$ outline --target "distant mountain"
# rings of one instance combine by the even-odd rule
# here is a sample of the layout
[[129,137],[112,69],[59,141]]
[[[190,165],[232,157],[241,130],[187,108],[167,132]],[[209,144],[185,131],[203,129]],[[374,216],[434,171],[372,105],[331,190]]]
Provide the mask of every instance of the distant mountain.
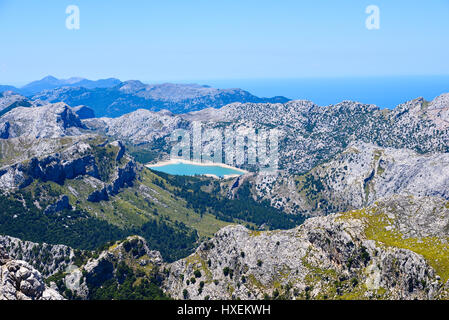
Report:
[[119,84],[120,80],[113,78],[106,79],[102,79],[95,81],[82,78],[78,78],[74,77],[67,79],[58,79],[52,76],[48,76],[40,80],[34,81],[30,83],[19,89],[19,92],[25,95],[33,95],[45,90],[51,90],[56,88],[65,87],[73,87],[96,88],[105,88],[115,86]]
[[196,84],[173,84],[169,83],[152,85],[148,85],[136,80],[123,82],[116,86],[111,88],[97,88],[91,89],[84,87],[65,87],[43,92],[32,97],[33,100],[40,100],[47,103],[64,102],[72,106],[79,105],[85,105],[94,110],[97,116],[118,117],[131,112],[141,109],[145,109],[156,112],[165,109],[177,114],[201,110],[207,108],[219,108],[225,105],[236,102],[269,103],[284,103],[290,100],[284,97],[262,98],[257,97],[248,92],[241,89],[218,89]]
[[157,84],[145,84],[137,80],[131,80],[123,82],[115,78],[101,79],[96,81],[75,77],[67,79],[58,79],[52,76],[48,76],[40,80],[34,81],[20,88],[7,85],[0,85],[0,93],[10,91],[27,97],[39,105],[51,103],[63,102],[73,106],[83,105],[92,109],[97,116],[117,117],[141,109],[145,109],[157,112],[165,109],[176,114],[197,111],[208,108],[220,108],[225,105],[236,102],[247,103],[285,103],[290,100],[284,97],[260,98],[248,92],[238,88],[228,89],[217,89],[206,85],[190,84],[175,84],[171,83]]
[[0,93],[8,91],[18,92],[19,88],[18,90],[16,87],[8,85],[0,85]]
[[40,80],[34,81],[20,88],[8,85],[0,85],[0,92],[11,91],[27,96],[34,95],[42,91],[56,89],[54,88],[69,87],[81,87],[90,89],[97,88],[107,88],[115,86],[122,82],[118,79],[112,78],[96,80],[96,81],[77,77],[73,77],[68,79],[58,79],[52,76],[47,76]]

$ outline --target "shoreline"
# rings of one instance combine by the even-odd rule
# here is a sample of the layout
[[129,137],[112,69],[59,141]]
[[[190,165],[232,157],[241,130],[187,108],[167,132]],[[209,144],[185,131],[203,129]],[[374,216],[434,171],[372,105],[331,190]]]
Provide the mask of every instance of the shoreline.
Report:
[[[168,159],[170,160],[166,160],[158,162],[154,164],[145,164],[145,166],[151,169],[152,168],[156,168],[168,165],[181,163],[199,166],[204,166],[209,167],[216,166],[241,172],[243,176],[243,174],[247,174],[249,172],[248,171],[228,165],[223,163],[205,162],[198,162],[182,159]],[[224,178],[237,177],[241,175],[236,174],[231,174],[229,175],[225,175]],[[210,174],[209,175],[217,178],[219,177],[214,175]]]

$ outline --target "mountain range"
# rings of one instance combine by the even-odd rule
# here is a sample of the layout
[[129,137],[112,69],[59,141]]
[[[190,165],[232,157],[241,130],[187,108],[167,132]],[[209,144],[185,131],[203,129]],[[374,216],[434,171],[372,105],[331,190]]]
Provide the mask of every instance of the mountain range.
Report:
[[[319,106],[310,101],[246,101],[257,98],[239,90],[223,90],[194,85],[146,85],[137,81],[129,81],[107,88],[64,87],[52,89],[30,97],[8,92],[0,96],[0,245],[0,299],[332,299],[447,299],[449,295],[449,250],[447,233],[449,222],[449,93],[430,101],[418,97],[391,110],[382,110],[375,106],[350,101],[328,106]],[[249,172],[240,178],[221,179],[169,175],[148,169],[144,164],[168,158],[172,143],[169,136],[176,129],[192,130],[194,121],[201,121],[204,129],[258,130],[275,128],[279,133],[279,169],[276,175],[266,175],[255,165],[238,165]],[[131,101],[158,101],[159,105],[141,108],[139,102],[126,109],[113,107]],[[19,266],[29,271],[25,274],[12,273],[10,266]],[[33,285],[15,286],[13,278]],[[226,102],[227,94],[242,100]],[[89,99],[103,101],[89,104]]]
[[36,94],[42,91],[49,90],[62,87],[82,87],[91,89],[96,88],[105,88],[112,87],[119,84],[121,81],[117,79],[113,78],[96,80],[96,81],[86,79],[77,77],[73,77],[68,79],[58,79],[52,76],[47,76],[42,79],[34,81],[23,86],[19,88],[13,86],[5,85],[0,85],[0,92],[8,91],[12,91],[21,94],[25,96],[31,96]]
[[79,78],[73,78],[62,80],[49,76],[40,80],[32,82],[21,88],[16,88],[9,86],[0,86],[0,92],[10,91],[28,97],[31,103],[44,104],[58,102],[64,102],[72,106],[84,105],[92,109],[96,116],[117,117],[139,109],[144,109],[155,111],[166,109],[174,113],[182,113],[199,110],[206,108],[218,108],[224,105],[235,102],[268,102],[273,103],[278,102],[282,103],[290,100],[284,97],[259,98],[246,91],[239,89],[216,89],[205,85],[189,84],[175,84],[169,83],[148,85],[136,80],[122,82],[113,78],[95,81]]

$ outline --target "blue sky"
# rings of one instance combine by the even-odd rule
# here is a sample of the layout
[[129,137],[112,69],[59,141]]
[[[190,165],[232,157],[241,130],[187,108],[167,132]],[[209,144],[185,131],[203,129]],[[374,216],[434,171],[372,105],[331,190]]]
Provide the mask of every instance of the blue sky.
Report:
[[[323,0],[306,1],[292,0],[229,0],[225,1],[207,0],[162,1],[142,0],[116,1],[112,0],[27,0],[0,0],[0,84],[21,84],[50,74],[60,78],[79,76],[94,79],[112,77],[150,81],[186,81],[200,79],[242,79],[375,76],[397,75],[449,75],[449,0],[410,1],[394,0],[343,0],[339,1]],[[380,8],[380,30],[365,29],[365,8],[372,3]],[[80,7],[80,30],[69,30],[65,28],[66,7],[72,4]]]

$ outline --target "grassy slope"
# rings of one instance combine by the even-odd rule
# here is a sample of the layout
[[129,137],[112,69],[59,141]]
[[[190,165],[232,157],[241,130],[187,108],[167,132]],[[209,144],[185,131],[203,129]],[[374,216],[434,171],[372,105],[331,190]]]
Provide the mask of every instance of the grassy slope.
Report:
[[110,198],[109,201],[93,202],[89,202],[86,200],[89,194],[96,189],[90,183],[90,179],[80,179],[66,180],[63,186],[53,182],[44,182],[36,181],[28,188],[34,195],[38,186],[42,189],[48,189],[55,194],[64,194],[69,197],[71,205],[88,213],[92,216],[106,221],[121,228],[125,228],[138,227],[152,219],[157,219],[161,217],[171,221],[179,221],[190,227],[196,229],[201,237],[210,237],[221,228],[230,224],[219,220],[212,215],[207,213],[202,216],[193,210],[186,207],[186,201],[173,195],[170,191],[171,187],[167,184],[168,190],[163,189],[157,185],[153,183],[155,178],[161,179],[145,167],[140,174],[138,182],[132,187],[123,189],[120,193]]

